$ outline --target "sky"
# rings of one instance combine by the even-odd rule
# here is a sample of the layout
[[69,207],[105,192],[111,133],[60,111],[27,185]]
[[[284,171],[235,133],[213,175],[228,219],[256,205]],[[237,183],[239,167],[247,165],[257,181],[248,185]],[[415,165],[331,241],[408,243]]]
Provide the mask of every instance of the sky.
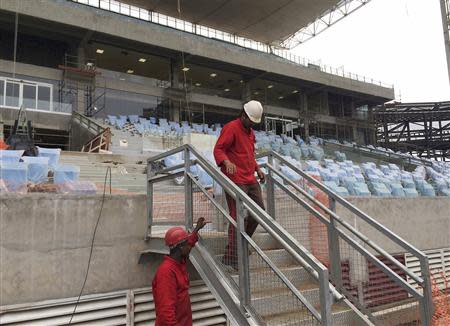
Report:
[[388,84],[394,84],[396,96],[396,100],[403,102],[429,102],[450,100],[450,88],[446,62],[444,39],[439,0],[372,0],[364,6],[318,35],[292,50],[295,54],[336,68],[344,66],[344,70],[378,80]]

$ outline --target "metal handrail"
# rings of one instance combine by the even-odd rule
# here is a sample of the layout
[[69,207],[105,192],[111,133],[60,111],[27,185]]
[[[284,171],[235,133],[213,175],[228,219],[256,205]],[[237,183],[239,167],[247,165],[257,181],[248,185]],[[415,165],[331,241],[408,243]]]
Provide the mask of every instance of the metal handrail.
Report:
[[[430,320],[433,308],[432,306],[431,282],[429,273],[428,260],[426,255],[363,212],[345,199],[338,195],[318,181],[285,159],[276,152],[270,151],[257,156],[262,157],[266,156],[275,158],[298,174],[325,193],[331,198],[332,203],[338,202],[344,207],[370,225],[414,256],[418,258],[420,262],[422,277],[417,276],[411,272],[388,253],[340,218],[331,210],[313,198],[297,185],[280,173],[269,163],[265,163],[265,166],[269,168],[270,172],[274,173],[292,186],[310,200],[311,200],[327,213],[333,221],[339,223],[365,243],[377,251],[423,287],[423,294],[421,294],[382,262],[341,230],[334,228],[335,232],[348,243],[352,245],[355,249],[372,261],[377,267],[385,271],[392,280],[399,284],[412,295],[418,298],[421,302],[421,306],[423,321],[426,323]],[[323,222],[324,217],[318,212],[307,205],[306,208],[319,218]],[[275,181],[278,185],[280,183]]]
[[[285,284],[297,298],[297,299],[301,301],[314,316],[317,320],[321,320],[320,316],[316,309],[312,306],[300,292],[284,275],[281,271],[270,259],[262,250],[256,243],[248,234],[243,234],[246,240],[269,266],[274,272]],[[209,200],[220,212],[227,220],[230,223],[236,228],[237,224],[235,220],[231,218],[228,212],[206,191],[198,180],[189,172],[187,174],[190,178],[197,186]]]
[[[242,205],[251,211],[254,218],[272,237],[276,239],[287,252],[291,254],[296,261],[300,264],[320,283],[321,301],[321,310],[320,321],[327,322],[331,314],[329,302],[331,302],[330,293],[336,301],[344,298],[329,282],[327,268],[301,245],[298,241],[289,234],[286,233],[279,223],[274,220],[265,210],[251,200],[249,196],[238,187],[216,167],[211,164],[205,157],[189,144],[186,144],[179,147],[152,157],[147,160],[149,169],[155,162],[177,153],[184,152],[185,156],[192,153],[196,159],[195,162],[201,166],[205,171],[237,201],[242,201]],[[185,175],[192,181],[198,185],[191,175],[185,167]],[[246,233],[241,231],[241,235],[252,245],[254,244],[246,238]],[[294,293],[298,299],[303,302],[301,294],[298,296]],[[308,310],[314,315],[314,311],[307,306]],[[188,159],[187,167],[192,162]],[[148,194],[152,194],[153,190],[149,190]],[[289,283],[284,283],[290,288]],[[272,264],[266,261],[271,266]],[[274,270],[275,273],[279,274]]]
[[[424,287],[424,280],[413,273],[391,255],[345,221],[341,219],[338,215],[320,202],[314,199],[309,193],[302,189],[292,181],[269,164],[265,164],[265,166],[291,186],[302,194],[326,213],[331,216],[345,228],[356,236],[362,241],[378,252],[386,258],[393,264],[399,268],[420,285]],[[317,217],[320,221],[326,225],[330,222],[317,210],[312,207],[302,199],[276,180],[274,180],[276,184],[295,200],[305,207],[309,211]]]
[[85,125],[88,129],[92,131],[96,134],[99,134],[101,133],[106,129],[94,120],[89,118],[82,114],[76,111],[72,111],[72,115],[73,119],[77,120],[81,123],[79,124]]
[[[148,162],[155,162],[164,158],[181,152],[187,149],[193,153],[196,156],[198,164],[219,183],[219,185],[230,191],[230,195],[234,200],[238,196],[243,198],[243,200],[247,207],[251,209],[258,221],[269,229],[272,225],[274,231],[271,230],[267,232],[273,232],[277,238],[282,234],[284,238],[288,236],[281,231],[281,226],[275,221],[260,207],[256,204],[238,187],[227,177],[220,172],[217,168],[211,166],[208,160],[199,153],[188,143],[177,148],[164,153],[159,154],[149,159]],[[312,266],[317,270],[326,270],[326,267],[312,255],[310,254],[303,257],[308,263],[308,265]],[[292,243],[294,247],[298,247],[300,253],[301,252],[300,248],[301,246],[293,237],[289,236],[288,239],[289,239],[288,243]],[[278,230],[278,234],[274,232]]]
[[[413,287],[407,283],[393,271],[363,247],[351,238],[341,230],[337,229],[337,231],[342,238],[348,243],[352,245],[365,256],[371,260],[376,265],[384,271],[388,273],[391,278],[395,281],[406,287],[408,292],[412,295],[421,297]],[[350,225],[344,221],[333,212],[326,208],[327,214],[331,215],[340,223],[365,243],[369,245],[374,249],[379,252],[409,276],[422,286],[424,283],[423,279],[410,272],[405,266],[401,264],[393,257],[360,233],[360,232],[356,230]],[[297,201],[303,205],[324,224],[329,225],[330,223],[320,212],[306,203],[299,197],[278,181],[274,180],[277,185]],[[279,176],[282,177],[284,182],[293,182],[285,176],[269,166],[270,169]],[[322,208],[324,206],[318,201],[313,202]],[[293,187],[295,185],[289,184]],[[294,188],[297,190],[298,186]]]
[[413,255],[420,259],[421,258],[426,258],[426,255],[420,251],[412,245],[401,238],[390,230],[385,227],[380,223],[365,213],[345,199],[326,187],[320,182],[313,178],[309,175],[303,171],[299,169],[294,165],[286,160],[279,154],[273,151],[271,151],[264,154],[268,155],[272,155],[295,172],[297,173],[317,187],[354,214],[372,226],[379,231],[392,240],[398,245],[407,250]]

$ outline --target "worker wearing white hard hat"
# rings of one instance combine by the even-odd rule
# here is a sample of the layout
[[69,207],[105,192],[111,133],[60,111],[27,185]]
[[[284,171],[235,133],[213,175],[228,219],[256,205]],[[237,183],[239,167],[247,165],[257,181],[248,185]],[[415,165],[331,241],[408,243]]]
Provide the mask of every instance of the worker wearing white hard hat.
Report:
[[[224,126],[218,139],[214,149],[214,154],[216,162],[221,168],[222,172],[226,175],[264,210],[264,205],[261,188],[255,176],[257,175],[261,183],[265,183],[265,176],[255,159],[255,136],[252,128],[254,124],[260,123],[262,118],[263,108],[260,102],[252,100],[244,104],[243,109],[239,117]],[[228,232],[228,243],[225,254],[223,258],[223,263],[237,269],[237,240],[234,226],[230,224]],[[246,220],[246,232],[250,237],[254,233],[258,224],[254,218],[249,215]],[[227,204],[232,218],[236,220],[236,204],[234,199],[226,193]]]

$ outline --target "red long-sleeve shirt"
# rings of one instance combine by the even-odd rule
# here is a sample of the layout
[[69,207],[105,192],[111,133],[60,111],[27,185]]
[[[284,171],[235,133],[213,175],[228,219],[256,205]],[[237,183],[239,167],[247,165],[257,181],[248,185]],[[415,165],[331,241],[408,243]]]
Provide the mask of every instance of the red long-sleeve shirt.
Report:
[[[237,184],[253,184],[257,182],[255,175],[255,172],[258,168],[255,158],[254,148],[255,138],[254,131],[250,128],[249,130],[244,127],[239,117],[224,126],[214,148],[214,155],[217,165],[221,167],[222,172],[228,176],[231,180]],[[236,165],[237,170],[235,174],[228,174],[223,163],[224,160],[228,160]]]
[[[156,321],[155,326],[192,326],[192,313],[189,292],[189,276],[186,269],[186,261],[178,262],[169,256],[165,256],[163,261],[158,268],[152,283],[152,288],[156,314]],[[198,240],[198,234],[194,232],[188,237],[188,243],[193,247]]]

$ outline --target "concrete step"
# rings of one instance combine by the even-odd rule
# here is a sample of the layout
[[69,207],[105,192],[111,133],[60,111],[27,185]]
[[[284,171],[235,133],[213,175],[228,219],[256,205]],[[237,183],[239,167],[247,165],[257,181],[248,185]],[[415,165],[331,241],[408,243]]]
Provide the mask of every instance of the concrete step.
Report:
[[[287,288],[284,284],[272,270],[268,268],[264,268],[250,269],[250,287],[252,292],[256,295],[264,295],[264,293],[271,293],[271,291],[279,291]],[[317,284],[313,282],[311,276],[302,266],[287,266],[279,268],[282,273],[290,280],[292,284],[303,291],[309,291],[311,302],[317,303],[318,298],[318,291]],[[232,277],[237,283],[239,276],[237,271],[231,270]],[[316,294],[317,298],[315,298]]]
[[[288,311],[297,305],[301,305],[301,303],[283,283],[280,279],[270,284],[270,280],[266,280],[270,287],[264,290],[260,289],[253,291],[251,296],[252,304],[259,313],[264,316]],[[310,279],[294,285],[311,305],[316,306],[320,306],[319,288],[317,284]]]
[[[212,255],[216,256],[220,256],[219,262],[221,260],[221,256],[225,253],[225,249],[228,242],[228,235],[227,231],[219,232],[221,231],[202,231],[201,236],[206,246]],[[264,250],[281,249],[281,247],[278,242],[273,239],[268,233],[255,233],[252,238],[256,242],[260,248]],[[281,260],[286,259],[282,257]],[[161,219],[164,217],[160,217]]]
[[[295,265],[295,261],[292,257],[286,250],[282,249],[268,249],[263,251],[273,263],[278,267],[285,267]],[[251,269],[261,266],[263,262],[261,257],[255,253],[252,253],[249,258],[249,264]]]
[[[264,319],[268,326],[277,326],[281,325],[286,326],[303,326],[320,325],[320,323],[312,317],[312,315],[305,309],[301,310],[297,309],[290,310],[292,311],[281,313],[274,313],[274,314],[265,316]],[[332,310],[333,310],[332,315],[333,325],[340,326],[356,326],[363,325],[356,316],[355,313],[346,306],[341,304],[337,305],[333,305]]]

